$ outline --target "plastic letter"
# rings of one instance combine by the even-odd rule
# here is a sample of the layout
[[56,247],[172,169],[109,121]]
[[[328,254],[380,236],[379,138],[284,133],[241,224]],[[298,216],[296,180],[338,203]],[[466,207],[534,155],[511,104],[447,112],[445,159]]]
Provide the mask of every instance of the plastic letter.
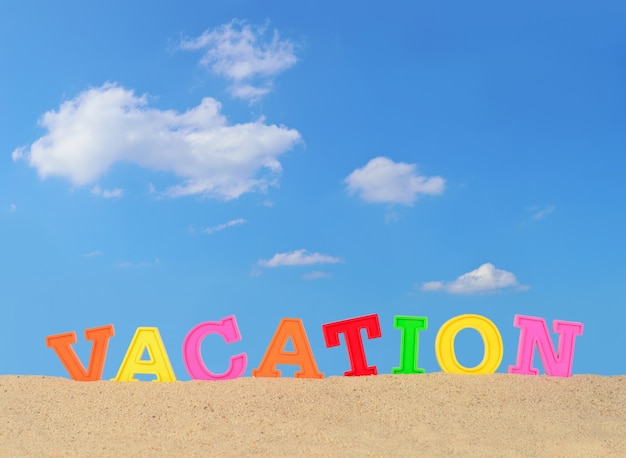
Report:
[[[324,377],[323,373],[319,372],[301,319],[283,318],[279,324],[275,333],[258,368],[251,371],[254,377],[280,377],[282,372],[275,367],[280,364],[295,365],[300,367],[300,371],[294,373],[294,378],[309,378],[320,379]],[[294,351],[285,351],[284,348],[289,338],[291,338]]]
[[87,329],[84,331],[85,339],[89,341],[93,341],[89,362],[88,369],[86,370],[71,346],[77,342],[76,333],[72,332],[48,336],[46,338],[46,346],[53,349],[65,367],[68,373],[73,380],[80,381],[94,381],[101,380],[108,346],[109,338],[114,336],[114,328],[112,324],[100,327]]
[[196,380],[226,380],[241,377],[244,373],[246,368],[247,358],[246,352],[239,354],[230,358],[230,363],[229,368],[224,374],[216,374],[208,370],[202,358],[201,351],[202,340],[209,334],[215,333],[220,335],[226,343],[231,343],[241,341],[241,336],[237,324],[235,316],[230,315],[217,322],[204,322],[192,328],[185,338],[183,345],[183,360],[187,370],[191,377]]
[[419,331],[426,330],[428,322],[427,317],[404,316],[394,316],[394,327],[401,330],[401,340],[400,367],[396,367],[392,368],[392,374],[422,374],[426,372],[423,368],[418,368],[419,340]]
[[[162,382],[174,382],[176,379],[157,327],[138,327],[118,371],[117,376],[112,380],[124,382],[139,381],[133,377],[136,374],[153,374],[157,376],[155,381]],[[147,349],[149,356],[149,360],[141,360],[142,356]]]
[[[500,333],[495,324],[485,317],[479,315],[467,314],[454,317],[442,325],[436,337],[435,351],[437,359],[442,370],[446,372],[460,374],[489,374],[497,371],[503,356],[503,345]],[[462,330],[469,328],[475,329],[482,337],[484,345],[484,353],[482,361],[474,367],[469,368],[461,365],[456,358],[454,343],[457,334]]]
[[367,363],[360,330],[365,327],[368,339],[379,338],[382,336],[378,314],[369,315],[325,324],[322,327],[326,345],[328,347],[340,346],[339,334],[344,334],[349,358],[352,370],[344,372],[344,376],[354,376],[377,375],[377,366],[368,366]]
[[534,348],[536,344],[547,375],[563,377],[570,377],[572,373],[575,337],[583,334],[583,323],[577,322],[569,322],[557,320],[553,320],[553,331],[559,334],[558,349],[556,355],[549,334],[546,322],[543,318],[515,315],[514,320],[514,326],[520,328],[520,336],[518,350],[517,362],[515,366],[509,366],[508,372],[514,374],[538,375],[538,370],[533,367]]

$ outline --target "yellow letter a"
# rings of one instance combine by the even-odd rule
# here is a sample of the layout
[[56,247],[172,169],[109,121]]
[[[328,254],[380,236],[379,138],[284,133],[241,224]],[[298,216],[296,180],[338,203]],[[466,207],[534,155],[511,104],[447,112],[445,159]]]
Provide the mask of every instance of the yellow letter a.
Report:
[[[155,381],[162,382],[174,382],[176,379],[157,327],[138,327],[116,376],[113,380],[126,382],[139,380],[134,378],[134,374],[153,374],[157,376]],[[142,357],[146,349],[149,356],[149,360],[143,360]]]

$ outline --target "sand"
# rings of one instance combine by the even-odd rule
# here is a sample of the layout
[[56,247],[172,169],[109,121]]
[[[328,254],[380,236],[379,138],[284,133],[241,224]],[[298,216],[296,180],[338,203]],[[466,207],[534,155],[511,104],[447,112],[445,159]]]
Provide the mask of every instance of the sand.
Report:
[[141,453],[150,456],[358,456],[447,456],[453,454],[461,456],[626,456],[626,376],[575,375],[570,378],[497,374],[477,376],[432,373],[421,375],[382,375],[370,377],[330,377],[323,380],[244,378],[220,382],[193,381],[169,383],[76,382],[62,378],[29,376],[0,376],[0,456],[133,456]]

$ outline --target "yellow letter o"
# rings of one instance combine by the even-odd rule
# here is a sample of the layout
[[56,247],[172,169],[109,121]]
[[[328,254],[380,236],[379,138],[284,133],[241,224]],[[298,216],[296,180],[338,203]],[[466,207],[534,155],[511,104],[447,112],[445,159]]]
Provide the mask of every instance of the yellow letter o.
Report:
[[[460,374],[489,374],[497,371],[503,356],[503,345],[501,336],[495,324],[484,316],[469,314],[455,316],[442,325],[437,334],[435,346],[436,357],[441,368],[444,372]],[[461,365],[456,358],[454,344],[456,336],[460,331],[469,328],[475,329],[482,337],[484,345],[484,355],[482,361],[474,367],[466,367]]]

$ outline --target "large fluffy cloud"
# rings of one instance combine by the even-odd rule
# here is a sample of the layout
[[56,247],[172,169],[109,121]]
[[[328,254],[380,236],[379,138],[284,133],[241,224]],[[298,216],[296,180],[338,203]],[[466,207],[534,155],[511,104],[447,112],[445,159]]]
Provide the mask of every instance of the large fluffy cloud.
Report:
[[273,32],[270,41],[265,38],[267,26],[252,26],[240,21],[235,20],[230,23],[215,29],[207,30],[197,38],[183,40],[180,44],[180,49],[191,50],[204,50],[200,63],[210,69],[213,73],[226,78],[232,82],[230,89],[232,96],[253,101],[261,97],[270,91],[274,77],[281,72],[289,68],[297,62],[294,50],[294,44],[289,40],[281,40],[277,31]]
[[444,291],[455,294],[466,294],[487,293],[502,289],[512,289],[520,291],[528,289],[528,286],[520,285],[516,277],[513,273],[503,270],[497,269],[492,263],[485,263],[476,269],[460,276],[455,280],[450,282],[436,281],[427,282],[422,285],[422,291]]
[[386,157],[376,157],[368,162],[364,167],[356,169],[345,179],[349,192],[358,194],[364,201],[371,202],[393,203],[411,205],[417,198],[417,194],[441,194],[445,187],[445,180],[439,176],[427,177],[417,174],[416,165],[401,162],[397,163]]
[[279,156],[289,150],[300,138],[298,131],[281,126],[268,125],[261,121],[230,125],[220,113],[221,104],[212,98],[204,98],[199,105],[183,113],[149,108],[147,96],[137,96],[131,91],[110,83],[97,88],[92,88],[61,104],[58,110],[45,113],[38,123],[48,132],[28,147],[18,148],[13,153],[13,160],[25,159],[43,178],[56,175],[66,178],[78,186],[94,183],[116,163],[132,163],[151,170],[169,172],[181,178],[182,182],[164,191],[169,196],[202,194],[227,200],[236,198],[245,193],[264,189],[274,182],[281,169]]

